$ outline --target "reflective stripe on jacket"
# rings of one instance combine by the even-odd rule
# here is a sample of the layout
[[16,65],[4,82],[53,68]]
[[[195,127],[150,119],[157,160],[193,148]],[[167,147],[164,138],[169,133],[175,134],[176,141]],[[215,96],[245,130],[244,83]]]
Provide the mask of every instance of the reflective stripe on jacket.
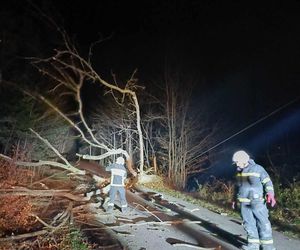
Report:
[[235,198],[240,202],[244,202],[249,203],[253,201],[263,201],[265,193],[274,193],[273,185],[271,180],[268,174],[263,167],[257,164],[251,159],[249,161],[249,165],[237,172],[236,177],[236,189]]
[[110,164],[107,168],[106,166],[106,171],[111,171],[111,186],[123,186],[126,184],[124,183],[127,176],[127,173],[125,168],[124,165],[115,163],[112,163],[114,164]]

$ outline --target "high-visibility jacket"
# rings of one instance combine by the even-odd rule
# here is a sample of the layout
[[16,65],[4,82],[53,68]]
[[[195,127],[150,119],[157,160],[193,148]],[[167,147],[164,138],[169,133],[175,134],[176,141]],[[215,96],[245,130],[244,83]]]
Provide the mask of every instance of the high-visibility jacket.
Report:
[[236,186],[235,197],[239,202],[246,203],[250,203],[255,202],[264,201],[264,197],[266,193],[270,193],[274,194],[273,184],[268,174],[265,169],[261,166],[257,164],[250,158],[248,166],[242,169],[238,169],[236,176]]
[[125,180],[127,176],[127,172],[124,166],[125,165],[114,163],[106,167],[106,171],[111,171],[111,186],[124,186],[125,184]]

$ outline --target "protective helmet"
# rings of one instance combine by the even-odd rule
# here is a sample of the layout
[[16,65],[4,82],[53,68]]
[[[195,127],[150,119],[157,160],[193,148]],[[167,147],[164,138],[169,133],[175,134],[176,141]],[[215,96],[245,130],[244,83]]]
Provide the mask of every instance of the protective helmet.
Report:
[[119,157],[116,159],[116,163],[119,164],[124,165],[125,163],[125,161],[123,157]]
[[237,162],[244,163],[244,164],[248,163],[248,162],[250,158],[248,154],[244,151],[240,150],[242,151],[238,151],[233,154],[232,160],[233,162]]

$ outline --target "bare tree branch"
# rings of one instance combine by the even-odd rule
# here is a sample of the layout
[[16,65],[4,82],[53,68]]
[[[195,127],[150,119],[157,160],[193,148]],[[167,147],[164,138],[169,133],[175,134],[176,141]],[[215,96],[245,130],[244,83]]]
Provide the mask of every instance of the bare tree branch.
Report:
[[[109,83],[103,79],[95,72],[90,63],[90,61],[87,61],[80,56],[74,47],[65,40],[66,50],[58,50],[53,57],[45,59],[33,59],[34,65],[36,65],[41,72],[57,82],[59,86],[64,86],[75,94],[75,100],[78,105],[78,112],[80,119],[92,141],[89,140],[81,129],[57,107],[40,94],[38,98],[44,102],[54,110],[79,132],[84,141],[93,147],[101,148],[107,151],[107,153],[96,157],[95,159],[101,159],[114,154],[120,152],[118,149],[110,148],[106,145],[98,141],[91,129],[88,125],[83,115],[83,106],[81,98],[81,89],[85,81],[91,81],[103,85],[109,89],[114,96],[114,91],[123,95],[123,99],[127,95],[132,102],[135,109],[136,122],[136,126],[139,138],[140,163],[139,172],[143,172],[144,157],[143,148],[143,137],[141,123],[140,109],[138,99],[134,89],[139,87],[135,84],[136,80],[134,77],[136,72],[135,70],[124,89],[115,84]],[[123,150],[122,153],[128,158],[129,154]],[[57,86],[51,89],[56,91]],[[86,159],[92,159],[89,155]]]
[[47,230],[41,230],[39,231],[34,232],[30,233],[27,233],[19,235],[12,236],[3,238],[0,238],[0,242],[9,241],[17,240],[33,237],[46,234],[50,232]]
[[22,189],[0,189],[0,197],[11,196],[11,195],[20,196],[30,196],[49,197],[55,196],[60,197],[64,197],[74,201],[82,202],[91,200],[87,197],[83,197],[77,196],[67,192],[68,191],[56,190],[32,190],[24,188]]
[[16,161],[13,159],[5,155],[1,154],[0,153],[0,157],[8,161],[13,163],[18,166],[31,167],[36,167],[49,165],[48,166],[58,167],[72,172],[73,173],[82,175],[86,173],[84,172],[86,171],[78,169],[72,166],[69,166],[58,162],[50,161],[43,161],[41,160],[37,162],[32,162]]

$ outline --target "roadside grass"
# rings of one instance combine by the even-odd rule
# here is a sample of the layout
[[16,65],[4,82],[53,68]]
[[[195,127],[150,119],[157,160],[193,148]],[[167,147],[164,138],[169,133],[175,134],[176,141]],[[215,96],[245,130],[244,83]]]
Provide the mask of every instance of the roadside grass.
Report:
[[[197,205],[204,207],[210,210],[218,213],[227,214],[237,218],[240,218],[239,213],[231,209],[229,201],[226,205],[224,198],[224,194],[218,193],[210,193],[205,185],[202,188],[202,193],[198,192],[194,192],[190,193],[176,190],[172,187],[168,186],[165,182],[161,181],[161,182],[142,184],[147,188],[149,188],[158,192],[165,193],[173,197],[178,198],[191,203]],[[208,197],[214,197],[214,200],[209,200]],[[217,203],[217,196],[220,199]]]
[[[171,187],[167,186],[164,182],[159,182],[146,185],[144,186],[155,190],[172,196],[206,208],[212,211],[229,215],[236,218],[240,218],[240,214],[238,210],[232,210],[231,205],[234,189],[234,185],[233,183],[215,179],[215,180],[208,184],[200,185],[197,192],[189,193],[175,190]],[[300,238],[300,181],[291,183],[285,187],[281,186],[280,182],[275,179],[273,182],[276,194],[277,204],[275,208],[269,208],[270,218],[274,229],[278,230],[291,237]]]
[[300,181],[294,181],[290,183],[284,187],[281,186],[281,182],[276,179],[273,182],[276,194],[277,204],[276,208],[270,211],[270,216],[273,223],[280,231],[284,231],[288,233],[292,233],[297,235],[300,239]]

